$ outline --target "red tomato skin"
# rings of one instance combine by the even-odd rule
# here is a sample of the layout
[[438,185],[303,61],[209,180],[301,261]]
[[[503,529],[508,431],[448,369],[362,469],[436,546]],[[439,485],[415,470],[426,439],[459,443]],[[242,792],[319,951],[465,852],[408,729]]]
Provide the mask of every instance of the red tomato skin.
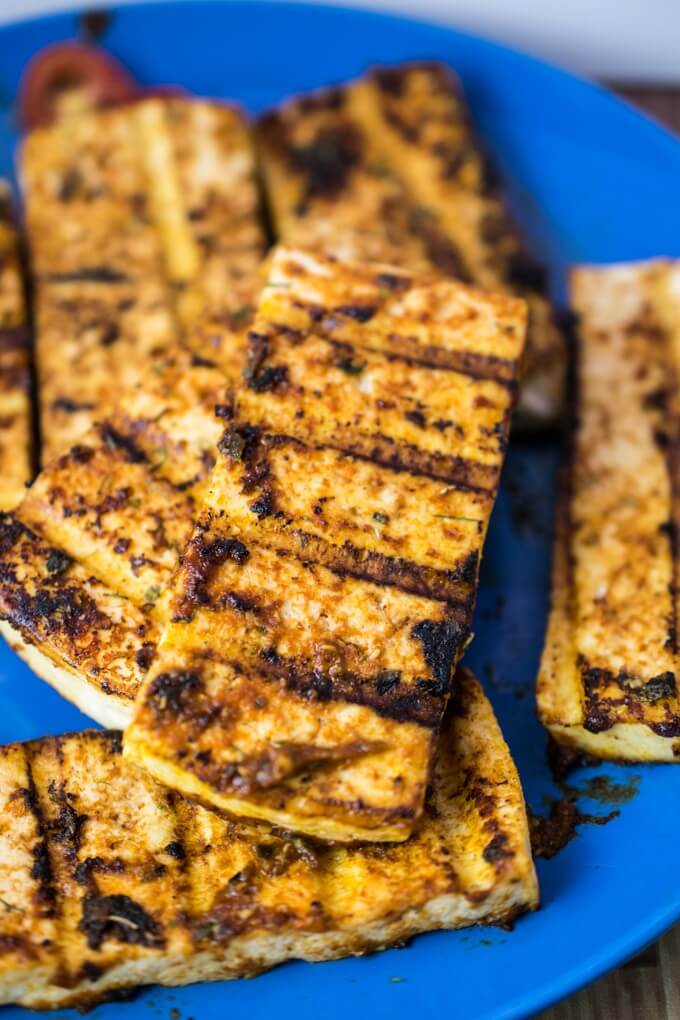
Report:
[[140,96],[140,88],[130,74],[112,57],[98,47],[75,41],[54,44],[40,51],[29,63],[22,78],[19,91],[19,108],[22,127],[27,130],[47,125],[53,121],[56,115],[56,101],[60,92],[67,88],[81,88],[89,94],[93,106],[104,107],[132,101]]

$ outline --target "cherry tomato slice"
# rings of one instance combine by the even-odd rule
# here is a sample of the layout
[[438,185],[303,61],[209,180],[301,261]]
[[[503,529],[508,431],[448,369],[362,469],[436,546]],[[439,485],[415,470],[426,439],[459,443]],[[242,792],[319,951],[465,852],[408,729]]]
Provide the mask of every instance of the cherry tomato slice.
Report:
[[138,92],[137,99],[158,98],[163,99],[182,98],[186,98],[191,95],[187,90],[180,86],[174,85],[158,85],[154,86],[141,86]]
[[139,90],[135,81],[115,59],[97,47],[76,41],[56,44],[44,49],[32,59],[23,75],[19,92],[19,107],[22,126],[26,130],[51,123],[58,114],[59,99],[67,92],[82,92],[87,104],[96,107],[110,106],[131,101],[139,97]]

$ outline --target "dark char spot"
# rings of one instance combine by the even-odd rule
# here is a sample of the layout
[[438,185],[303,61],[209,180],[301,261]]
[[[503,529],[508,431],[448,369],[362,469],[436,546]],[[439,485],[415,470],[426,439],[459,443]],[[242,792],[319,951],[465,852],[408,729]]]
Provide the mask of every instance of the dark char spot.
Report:
[[82,917],[78,927],[86,934],[88,948],[95,950],[99,949],[105,940],[110,939],[129,944],[135,944],[153,948],[163,947],[164,940],[160,926],[146,911],[141,905],[126,895],[117,894],[108,896],[89,895],[84,898]]

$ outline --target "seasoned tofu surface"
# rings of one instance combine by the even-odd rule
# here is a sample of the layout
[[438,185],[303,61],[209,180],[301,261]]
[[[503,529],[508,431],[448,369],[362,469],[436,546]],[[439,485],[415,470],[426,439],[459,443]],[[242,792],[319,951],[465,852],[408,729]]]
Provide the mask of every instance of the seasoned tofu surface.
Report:
[[554,557],[551,610],[538,685],[540,718],[558,741],[601,757],[637,761],[676,761],[680,755],[680,706],[678,700],[677,596],[678,460],[680,437],[678,430],[677,344],[680,337],[680,263],[662,260],[601,267],[580,267],[573,272],[570,289],[577,316],[574,429],[564,470]]
[[257,270],[265,245],[259,219],[253,156],[248,131],[238,111],[226,105],[191,99],[153,99],[113,109],[89,111],[30,134],[22,147],[21,168],[30,256],[35,283],[36,351],[44,463],[65,450],[121,400],[121,394],[141,380],[146,382],[166,355],[191,336],[200,317],[232,318],[234,328],[250,314]]
[[[504,457],[525,329],[525,305],[516,298],[491,295],[439,276],[415,275],[390,265],[338,261],[303,249],[283,248],[273,254],[255,321],[245,343],[237,341],[233,318],[207,317],[190,348],[165,349],[144,381],[41,473],[13,517],[6,518],[8,582],[0,588],[2,629],[33,669],[100,722],[120,726],[136,711],[125,751],[163,781],[234,815],[245,815],[332,840],[406,840],[422,812],[439,726],[449,693],[451,673],[468,640],[481,551]],[[267,590],[277,563],[299,578],[300,590]],[[222,571],[247,566],[239,583],[247,589],[232,605]],[[63,598],[45,564],[51,549],[66,559],[57,584],[69,590]],[[394,660],[385,661],[385,634],[394,639]],[[375,621],[364,645],[358,620]],[[267,569],[256,567],[264,554],[275,556]],[[242,648],[232,635],[245,630],[248,637]]]
[[223,372],[207,364],[192,364],[191,354],[181,352],[165,360],[145,387],[131,392],[125,406],[88,432],[73,447],[42,471],[16,511],[2,518],[0,546],[0,627],[9,641],[34,670],[90,716],[105,725],[122,728],[129,719],[142,676],[150,664],[167,609],[170,580],[196,521],[197,495],[215,463],[223,422],[215,413],[232,389]]
[[[226,416],[217,463],[203,494],[203,511],[176,578],[170,619],[125,736],[125,753],[169,785],[222,809],[327,839],[393,841],[407,839],[423,809],[437,732],[450,690],[451,670],[467,643],[481,552],[504,453],[526,320],[522,301],[493,297],[441,278],[413,277],[392,267],[341,262],[297,249],[277,249],[249,337],[245,381]],[[485,360],[485,377],[478,379],[476,355]]]
[[33,449],[30,366],[30,341],[17,231],[12,219],[9,186],[0,180],[0,511],[12,509],[20,500],[33,473]]
[[226,820],[164,788],[121,757],[119,734],[93,731],[0,748],[0,896],[5,908],[0,914],[0,1002],[42,1008],[91,1005],[119,991],[153,983],[169,985],[251,976],[288,959],[318,961],[382,949],[428,930],[483,924],[507,924],[539,902],[530,850],[525,808],[517,774],[490,707],[473,676],[461,672],[433,770],[429,806],[408,842],[390,845],[323,846],[302,838],[289,838],[261,826]]
[[280,239],[344,257],[390,262],[415,271],[434,270],[494,291],[504,291],[526,299],[529,309],[529,325],[518,416],[518,424],[535,425],[555,419],[561,409],[565,358],[564,339],[552,316],[544,273],[526,252],[475,137],[460,88],[452,72],[442,64],[424,62],[375,69],[347,85],[305,95],[282,104],[260,119],[257,130],[258,146],[275,227]]

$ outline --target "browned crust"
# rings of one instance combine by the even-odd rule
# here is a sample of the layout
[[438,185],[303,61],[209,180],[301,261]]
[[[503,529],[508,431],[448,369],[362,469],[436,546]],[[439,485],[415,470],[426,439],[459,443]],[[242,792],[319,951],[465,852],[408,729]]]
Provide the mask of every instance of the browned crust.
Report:
[[[434,769],[429,811],[411,840],[401,845],[333,847],[228,820],[176,796],[121,759],[119,734],[88,731],[0,749],[0,802],[14,823],[0,830],[0,894],[13,908],[0,914],[0,1000],[41,1008],[91,1005],[121,990],[157,982],[169,985],[254,975],[287,959],[324,960],[381,949],[427,930],[506,922],[537,905],[537,886],[529,849],[526,815],[516,771],[482,691],[469,675],[461,673],[455,710],[447,722],[447,736]],[[11,876],[3,865],[6,859],[15,863]]]
[[[558,512],[551,615],[539,680],[539,711],[556,739],[600,756],[639,760],[673,760],[677,753],[680,724],[677,679],[678,504],[677,473],[679,432],[676,402],[677,368],[673,350],[675,322],[672,293],[673,263],[655,262],[576,270],[573,286],[581,321],[573,340],[574,377],[570,387],[572,428],[563,467]],[[625,402],[626,418],[617,416],[612,400]]]

